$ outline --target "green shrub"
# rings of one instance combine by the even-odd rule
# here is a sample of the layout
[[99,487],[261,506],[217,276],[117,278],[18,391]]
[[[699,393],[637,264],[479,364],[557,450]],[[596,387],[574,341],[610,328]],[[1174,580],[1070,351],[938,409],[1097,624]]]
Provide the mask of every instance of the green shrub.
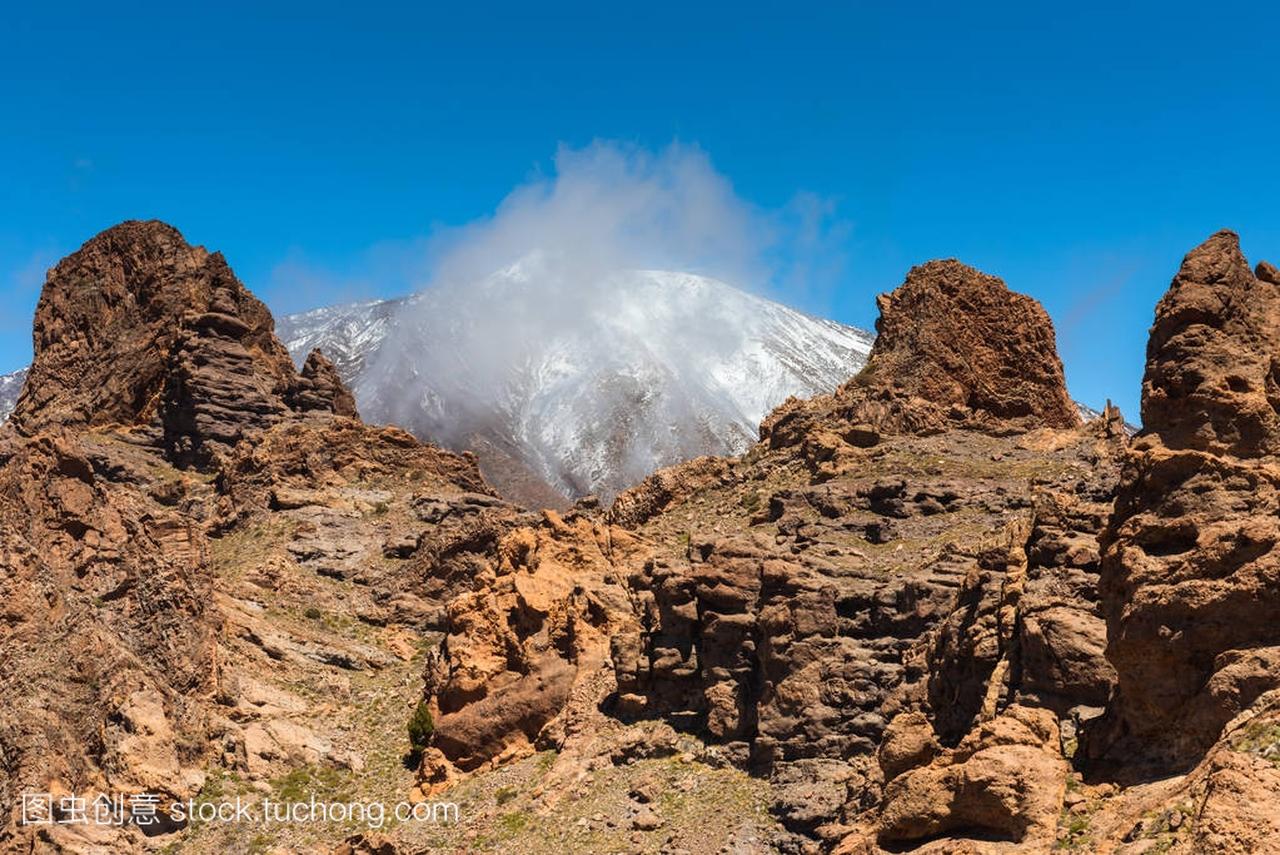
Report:
[[428,705],[425,701],[420,701],[409,720],[407,728],[413,755],[420,756],[430,744],[431,739],[434,732],[434,721]]

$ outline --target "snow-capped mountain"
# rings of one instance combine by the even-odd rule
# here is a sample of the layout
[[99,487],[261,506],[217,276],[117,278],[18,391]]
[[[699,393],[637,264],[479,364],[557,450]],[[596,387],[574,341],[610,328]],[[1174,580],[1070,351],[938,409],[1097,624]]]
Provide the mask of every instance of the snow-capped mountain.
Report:
[[28,368],[23,368],[14,372],[0,375],[0,422],[6,420],[14,408],[20,394],[28,372]]
[[810,316],[703,276],[661,271],[626,271],[603,276],[587,291],[550,284],[534,258],[463,289],[432,289],[405,299],[338,306],[286,317],[277,324],[280,337],[298,360],[319,346],[335,363],[354,390],[362,414],[368,421],[396,423],[440,445],[477,450],[487,476],[505,493],[532,503],[564,503],[566,499],[592,493],[609,497],[660,467],[699,455],[742,452],[755,438],[761,418],[790,395],[807,396],[830,390],[861,369],[874,338],[869,332]]

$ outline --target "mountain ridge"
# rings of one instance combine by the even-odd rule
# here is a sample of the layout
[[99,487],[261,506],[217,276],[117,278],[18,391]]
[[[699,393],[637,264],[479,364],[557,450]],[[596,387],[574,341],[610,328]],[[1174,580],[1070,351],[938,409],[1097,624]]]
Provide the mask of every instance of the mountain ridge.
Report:
[[[715,355],[682,379],[669,372],[671,360],[634,341],[625,360],[614,360],[607,371],[590,374],[571,363],[596,344],[579,335],[550,336],[544,349],[531,353],[523,368],[497,380],[507,388],[508,397],[481,408],[470,406],[459,383],[443,389],[420,375],[412,353],[383,352],[388,339],[423,348],[423,331],[412,329],[412,320],[441,302],[430,290],[402,297],[339,304],[279,317],[276,331],[300,369],[311,350],[321,350],[356,396],[362,413],[375,422],[397,423],[426,441],[478,453],[486,477],[508,496],[530,506],[562,507],[580,496],[599,492],[607,500],[660,468],[698,456],[742,453],[756,439],[762,418],[789,396],[805,397],[830,392],[861,369],[875,336],[870,331],[814,316],[708,277],[670,271],[640,270],[617,273],[623,285],[639,285],[669,317],[664,328],[636,336],[691,341],[699,336],[697,311],[677,312],[682,289],[732,305],[744,325],[732,350]],[[11,413],[26,377],[26,368],[0,376],[0,422]],[[492,276],[483,284],[498,291],[522,283],[518,264]],[[632,326],[648,307],[633,294],[622,302]],[[419,396],[412,402],[397,400],[405,387],[401,377],[417,378]],[[570,400],[549,400],[558,371],[561,389],[574,386]],[[656,421],[664,417],[681,427],[675,436],[661,437]],[[603,419],[590,397],[612,396],[613,405]],[[1100,417],[1100,411],[1078,403],[1083,420]],[[638,411],[650,417],[639,426],[630,421]],[[685,411],[674,398],[691,402]]]

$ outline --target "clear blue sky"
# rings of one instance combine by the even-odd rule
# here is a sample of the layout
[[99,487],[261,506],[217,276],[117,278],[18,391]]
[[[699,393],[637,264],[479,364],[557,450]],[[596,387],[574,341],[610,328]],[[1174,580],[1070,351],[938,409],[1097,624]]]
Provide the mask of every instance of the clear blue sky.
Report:
[[[1055,320],[1073,394],[1094,404],[1111,395],[1135,418],[1145,339],[1153,307],[1186,250],[1221,226],[1238,229],[1250,259],[1280,259],[1280,16],[1271,4],[793,3],[311,4],[61,4],[27,4],[7,9],[0,44],[4,91],[0,112],[0,369],[16,368],[30,358],[29,320],[46,267],[97,231],[121,219],[158,217],[176,224],[191,240],[223,250],[243,280],[280,313],[359,295],[401,292],[414,277],[392,264],[380,275],[379,250],[483,217],[514,187],[548,163],[557,146],[610,138],[656,149],[676,140],[700,146],[743,198],[769,210],[806,191],[831,201],[847,229],[838,249],[845,266],[834,289],[795,295],[802,307],[864,326],[874,321],[873,294],[897,286],[910,264],[954,255],[1041,299]],[[335,271],[334,277],[288,277],[291,267]],[[334,285],[361,269],[359,287]]]

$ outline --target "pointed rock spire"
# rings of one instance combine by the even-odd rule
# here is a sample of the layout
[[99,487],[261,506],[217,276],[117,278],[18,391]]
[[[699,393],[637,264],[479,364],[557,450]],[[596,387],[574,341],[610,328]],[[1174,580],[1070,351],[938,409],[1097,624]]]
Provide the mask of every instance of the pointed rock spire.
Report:
[[1259,264],[1257,276],[1250,270],[1235,233],[1223,229],[1187,254],[1166,295],[1158,303],[1147,349],[1147,365],[1143,383],[1142,410],[1144,428],[1159,437],[1169,448],[1188,448],[1249,457],[1280,452],[1280,370],[1275,345],[1280,339],[1280,290],[1273,286],[1279,278],[1270,264]]

